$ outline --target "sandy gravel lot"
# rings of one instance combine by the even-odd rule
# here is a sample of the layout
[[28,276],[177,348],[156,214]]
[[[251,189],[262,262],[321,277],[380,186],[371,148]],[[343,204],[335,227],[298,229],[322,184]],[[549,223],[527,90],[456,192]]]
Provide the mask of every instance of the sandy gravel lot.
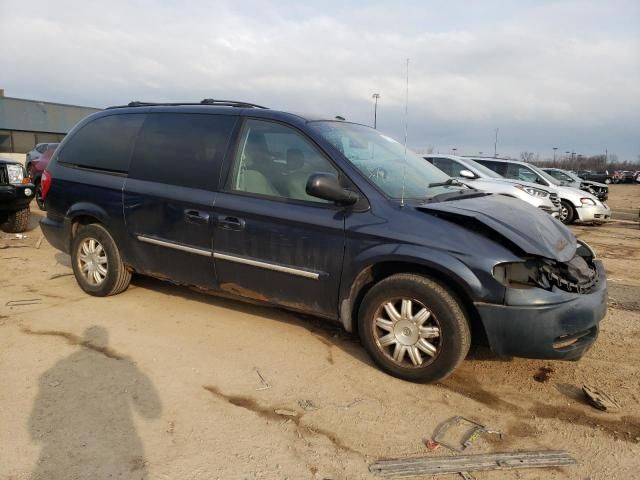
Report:
[[[283,311],[217,298],[151,279],[137,277],[129,290],[112,298],[92,298],[77,288],[67,257],[42,241],[37,222],[42,213],[35,211],[26,240],[0,235],[0,479],[52,478],[57,479],[210,479],[214,478],[335,479],[372,478],[367,465],[380,457],[451,454],[443,448],[428,453],[423,444],[438,424],[452,415],[463,415],[504,433],[502,439],[487,434],[478,439],[468,453],[529,449],[565,449],[575,456],[579,465],[565,468],[477,473],[475,478],[640,479],[640,231],[636,225],[616,223],[599,227],[575,227],[576,234],[592,244],[604,260],[610,283],[610,309],[595,347],[578,363],[495,358],[487,349],[475,346],[461,368],[441,385],[417,385],[392,378],[375,369],[356,339],[330,325]],[[618,413],[602,413],[585,404],[579,388],[586,383],[608,392],[623,406]],[[640,186],[613,186],[611,204],[619,203],[618,193],[633,197],[634,205],[640,205]],[[543,367],[552,369],[544,384],[533,378]]]

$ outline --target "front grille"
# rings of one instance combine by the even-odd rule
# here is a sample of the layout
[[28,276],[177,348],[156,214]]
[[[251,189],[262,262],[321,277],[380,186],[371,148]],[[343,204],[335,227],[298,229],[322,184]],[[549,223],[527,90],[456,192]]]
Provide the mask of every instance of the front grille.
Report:
[[560,207],[561,202],[560,201],[557,194],[555,193],[551,193],[550,196],[550,200],[555,207]]
[[7,169],[6,171],[6,166],[2,165],[0,165],[0,185],[4,185],[9,183],[8,178]]

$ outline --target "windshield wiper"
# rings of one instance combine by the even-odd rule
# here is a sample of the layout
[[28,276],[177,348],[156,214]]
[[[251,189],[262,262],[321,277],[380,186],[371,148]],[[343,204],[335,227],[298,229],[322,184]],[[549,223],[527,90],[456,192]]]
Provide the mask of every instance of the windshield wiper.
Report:
[[458,180],[454,178],[449,178],[449,179],[443,182],[439,182],[433,183],[428,184],[428,188],[436,187],[441,186],[447,186],[451,185],[462,186],[467,186],[463,184]]

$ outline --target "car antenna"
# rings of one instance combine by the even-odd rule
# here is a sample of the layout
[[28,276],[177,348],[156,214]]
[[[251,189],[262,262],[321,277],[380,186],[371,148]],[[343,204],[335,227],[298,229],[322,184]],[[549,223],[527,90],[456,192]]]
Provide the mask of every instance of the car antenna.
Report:
[[403,171],[402,186],[401,203],[401,207],[404,207],[405,186],[406,176],[407,149],[407,142],[408,120],[408,106],[409,84],[409,57],[406,60],[406,84],[405,107],[404,130],[404,156]]

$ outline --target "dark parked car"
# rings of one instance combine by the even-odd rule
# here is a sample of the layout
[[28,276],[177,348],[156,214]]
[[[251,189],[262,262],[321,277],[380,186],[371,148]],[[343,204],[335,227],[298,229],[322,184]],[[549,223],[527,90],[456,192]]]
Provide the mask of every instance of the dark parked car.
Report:
[[356,331],[373,360],[389,374],[413,381],[437,381],[448,375],[466,356],[472,337],[486,339],[496,354],[555,359],[577,359],[594,343],[607,306],[606,273],[592,250],[549,214],[507,197],[459,186],[451,178],[389,137],[369,127],[340,120],[294,115],[247,104],[206,100],[205,104],[155,105],[138,103],[108,109],[86,118],[75,127],[57,149],[42,180],[48,215],[40,224],[51,245],[70,254],[77,284],[90,295],[103,296],[124,292],[134,272],[310,314],[341,323],[347,331]]
[[52,156],[59,144],[60,143],[40,144],[42,145],[47,145],[43,152],[37,158],[26,161],[25,166],[28,174],[31,178],[35,186],[36,192],[35,197],[38,207],[42,210],[46,210],[45,204],[42,195],[42,189],[40,183],[42,174],[45,170]]
[[23,232],[27,229],[30,213],[29,203],[33,199],[34,193],[34,187],[21,164],[17,162],[9,160],[4,160],[0,158],[0,229],[6,232],[15,233]]
[[609,184],[613,182],[613,177],[606,171],[598,171],[581,170],[574,172],[578,177],[584,180],[596,182],[600,183]]

